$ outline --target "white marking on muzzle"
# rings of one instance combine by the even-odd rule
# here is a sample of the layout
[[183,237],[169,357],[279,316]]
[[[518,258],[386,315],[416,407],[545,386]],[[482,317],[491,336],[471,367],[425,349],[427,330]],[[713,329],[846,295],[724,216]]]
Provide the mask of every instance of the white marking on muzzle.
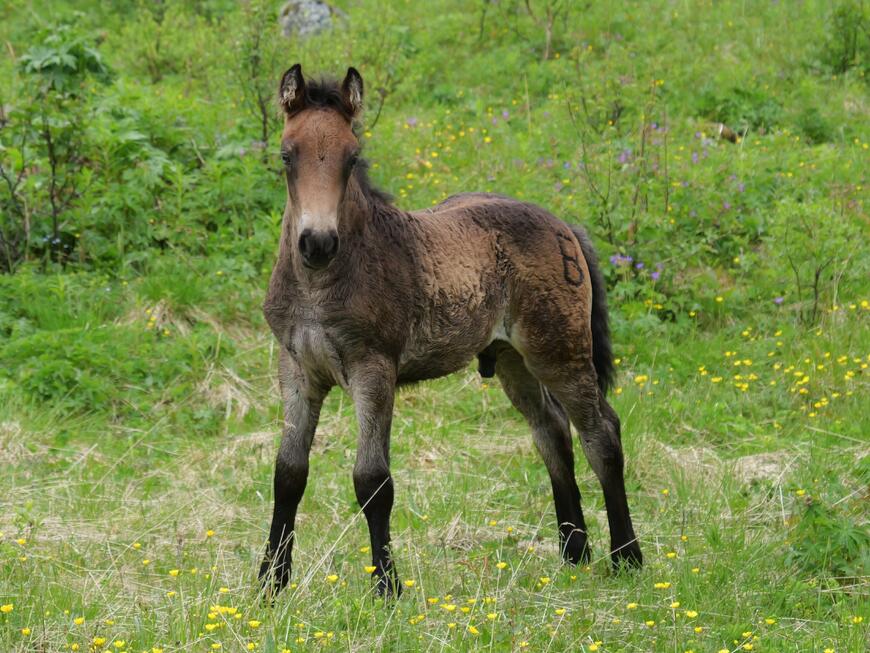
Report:
[[299,233],[304,232],[307,228],[314,232],[320,232],[337,231],[337,213],[317,213],[315,214],[303,211],[299,223]]

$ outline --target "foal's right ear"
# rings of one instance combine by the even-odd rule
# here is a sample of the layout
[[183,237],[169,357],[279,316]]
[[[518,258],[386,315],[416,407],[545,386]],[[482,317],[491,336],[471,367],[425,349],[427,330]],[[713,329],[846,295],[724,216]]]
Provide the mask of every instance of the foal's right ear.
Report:
[[279,103],[287,115],[292,114],[302,109],[305,98],[305,83],[302,74],[301,64],[297,63],[285,72],[282,77],[279,89]]

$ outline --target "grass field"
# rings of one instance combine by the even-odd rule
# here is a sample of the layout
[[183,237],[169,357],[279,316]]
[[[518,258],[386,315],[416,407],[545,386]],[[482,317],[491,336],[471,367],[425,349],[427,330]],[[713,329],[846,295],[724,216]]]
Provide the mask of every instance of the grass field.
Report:
[[[284,198],[273,131],[263,152],[243,91],[259,84],[234,70],[257,3],[102,4],[16,1],[1,10],[0,107],[12,107],[0,129],[0,163],[29,181],[0,202],[0,235],[8,237],[24,204],[35,233],[50,234],[47,164],[34,142],[39,122],[14,122],[30,110],[27,60],[55,22],[72,20],[97,48],[113,76],[56,104],[84,116],[82,135],[58,131],[87,154],[85,170],[65,162],[79,186],[60,220],[78,244],[66,266],[34,247],[0,279],[0,652],[417,651],[866,651],[870,645],[870,394],[870,254],[867,53],[840,59],[841,36],[870,25],[866,3],[772,2],[530,3],[462,3],[343,2],[350,25],[305,42],[285,42],[267,29],[277,68],[264,73],[270,93],[282,70],[299,59],[310,72],[359,65],[369,85],[369,123],[362,129],[373,177],[404,209],[428,205],[455,191],[490,190],[529,199],[591,229],[607,275],[619,379],[610,399],[622,419],[629,501],[645,558],[643,570],[617,575],[610,571],[604,497],[578,446],[577,473],[594,553],[588,568],[561,565],[549,479],[523,422],[494,380],[481,380],[475,369],[403,390],[397,398],[392,437],[394,555],[405,593],[387,603],[373,595],[367,531],[352,488],[356,425],[349,397],[333,390],[323,410],[299,519],[292,584],[272,605],[259,599],[256,576],[271,517],[273,463],[280,432],[275,343],[259,311],[273,259]],[[560,11],[548,51],[541,22],[547,5]],[[741,133],[735,144],[716,137],[721,122]],[[386,95],[376,126],[371,125],[380,87]]]

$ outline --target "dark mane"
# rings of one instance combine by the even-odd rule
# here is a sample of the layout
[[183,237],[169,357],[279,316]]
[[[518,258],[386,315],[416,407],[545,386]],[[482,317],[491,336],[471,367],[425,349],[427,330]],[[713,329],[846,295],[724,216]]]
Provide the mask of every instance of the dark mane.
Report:
[[359,159],[354,170],[354,176],[361,190],[368,200],[383,204],[389,204],[393,201],[393,196],[386,192],[373,186],[369,178],[368,173],[369,164],[367,160],[363,159]]
[[306,79],[304,86],[305,97],[303,102],[299,102],[300,110],[312,108],[331,109],[338,111],[349,122],[353,122],[353,109],[346,101],[341,89],[341,84],[333,78],[322,78],[320,79]]

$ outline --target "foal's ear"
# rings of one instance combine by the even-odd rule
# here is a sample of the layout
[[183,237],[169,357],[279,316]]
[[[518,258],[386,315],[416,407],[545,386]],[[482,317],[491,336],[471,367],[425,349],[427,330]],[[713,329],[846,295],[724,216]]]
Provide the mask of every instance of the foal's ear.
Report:
[[297,63],[284,73],[281,80],[279,90],[279,103],[287,114],[293,113],[301,109],[305,98],[305,83],[302,74],[301,64]]
[[352,111],[352,116],[355,120],[360,116],[362,109],[364,90],[363,80],[359,72],[353,67],[349,67],[345,78],[342,84],[342,93],[345,100]]

